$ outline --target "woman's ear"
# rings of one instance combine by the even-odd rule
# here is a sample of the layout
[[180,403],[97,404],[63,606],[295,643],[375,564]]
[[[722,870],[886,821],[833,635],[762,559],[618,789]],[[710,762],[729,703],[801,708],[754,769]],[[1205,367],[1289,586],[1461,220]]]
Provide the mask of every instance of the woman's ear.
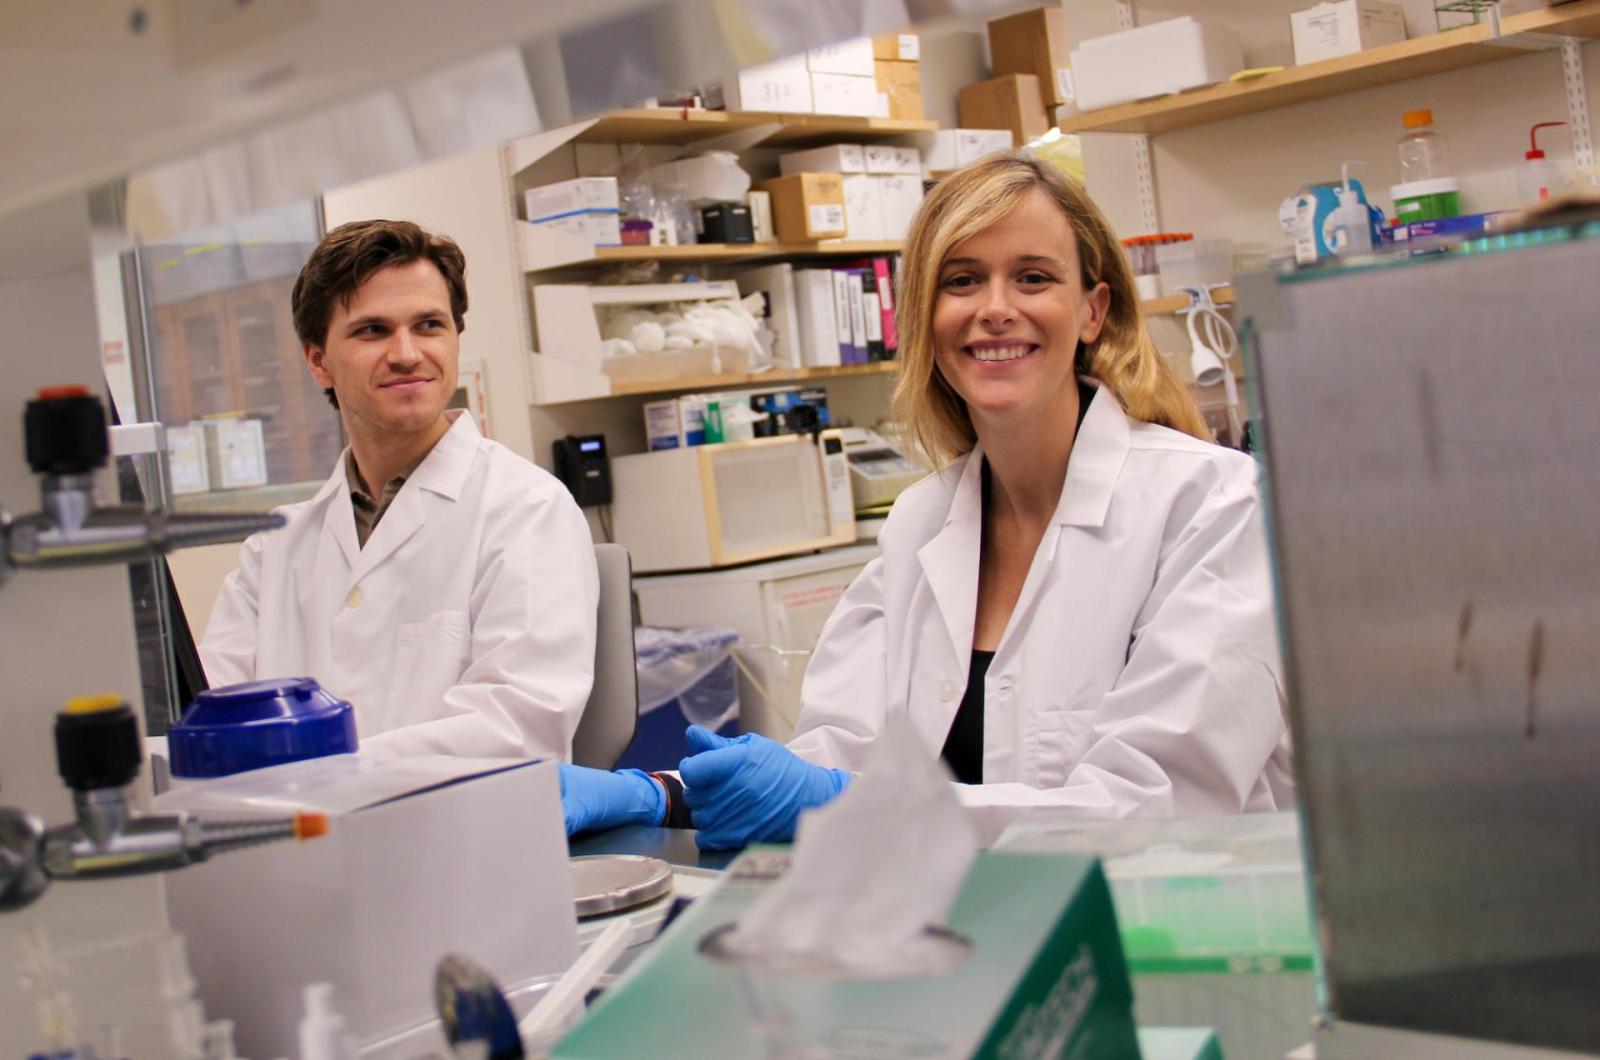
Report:
[[1102,281],[1086,292],[1084,296],[1085,311],[1081,320],[1079,338],[1082,343],[1091,344],[1097,340],[1104,325],[1108,313],[1111,294],[1108,284]]

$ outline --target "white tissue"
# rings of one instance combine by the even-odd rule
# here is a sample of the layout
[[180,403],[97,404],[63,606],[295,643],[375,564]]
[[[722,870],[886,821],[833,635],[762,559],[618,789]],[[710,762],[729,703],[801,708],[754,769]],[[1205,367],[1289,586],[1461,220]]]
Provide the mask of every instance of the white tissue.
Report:
[[943,924],[977,853],[977,836],[973,825],[954,793],[948,773],[902,717],[894,714],[869,752],[864,770],[835,802],[801,816],[791,868],[741,919],[727,946],[747,959],[824,965],[873,975],[902,964],[906,955],[918,951],[926,927]]
[[656,353],[661,351],[664,347],[666,335],[662,326],[652,320],[636,324],[633,328],[629,337],[638,351],[642,353]]

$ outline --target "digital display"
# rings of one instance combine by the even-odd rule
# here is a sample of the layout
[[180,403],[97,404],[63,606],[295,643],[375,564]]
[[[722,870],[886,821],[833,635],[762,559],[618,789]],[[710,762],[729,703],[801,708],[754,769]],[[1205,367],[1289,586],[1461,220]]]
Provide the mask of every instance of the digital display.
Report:
[[587,439],[579,442],[579,451],[585,453],[596,453],[602,451],[603,444],[600,439]]

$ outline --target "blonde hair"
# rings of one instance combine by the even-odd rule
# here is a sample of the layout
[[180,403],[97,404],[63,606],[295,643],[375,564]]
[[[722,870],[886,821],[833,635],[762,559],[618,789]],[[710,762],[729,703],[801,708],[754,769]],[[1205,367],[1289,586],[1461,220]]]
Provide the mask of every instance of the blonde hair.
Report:
[[1085,291],[1104,281],[1111,292],[1106,320],[1095,342],[1080,345],[1078,370],[1108,387],[1131,418],[1175,429],[1206,441],[1214,440],[1189,391],[1152,342],[1144,324],[1130,266],[1109,223],[1080,186],[1053,164],[1021,152],[986,158],[942,179],[931,191],[915,217],[905,243],[898,283],[896,312],[900,367],[893,401],[895,418],[906,425],[919,447],[939,466],[973,449],[977,436],[964,402],[937,369],[932,328],[940,270],[955,247],[1006,217],[1033,188],[1041,189],[1059,205],[1074,231]]

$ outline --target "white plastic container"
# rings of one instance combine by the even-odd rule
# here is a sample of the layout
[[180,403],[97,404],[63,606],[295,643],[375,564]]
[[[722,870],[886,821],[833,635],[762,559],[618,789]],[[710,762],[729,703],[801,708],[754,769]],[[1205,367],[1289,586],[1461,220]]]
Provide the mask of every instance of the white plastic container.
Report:
[[1186,287],[1203,287],[1229,283],[1233,277],[1233,245],[1228,239],[1208,239],[1204,240],[1190,240],[1157,246],[1155,252],[1160,281],[1160,292],[1164,295],[1175,295]]
[[1223,81],[1244,67],[1243,49],[1237,32],[1186,16],[1083,41],[1069,56],[1078,109],[1087,111],[1145,98],[1169,94]]

